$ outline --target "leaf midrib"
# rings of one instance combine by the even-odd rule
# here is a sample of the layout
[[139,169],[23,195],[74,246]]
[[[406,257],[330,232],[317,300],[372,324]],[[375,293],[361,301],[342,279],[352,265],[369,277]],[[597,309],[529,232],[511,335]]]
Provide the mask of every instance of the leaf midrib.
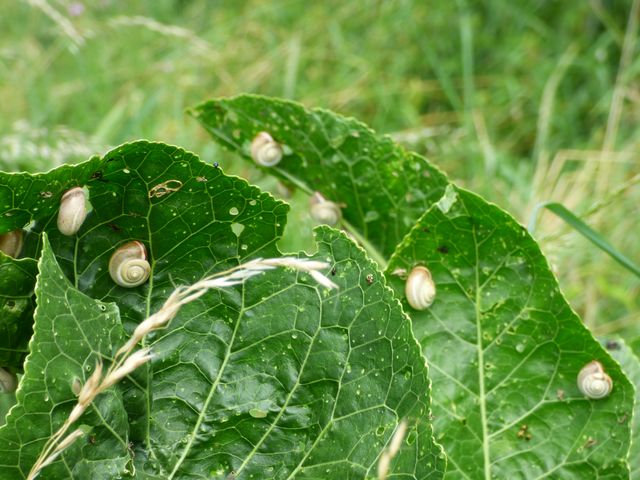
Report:
[[491,480],[491,469],[490,454],[488,440],[488,430],[486,410],[486,400],[484,380],[484,352],[482,344],[481,313],[480,303],[481,301],[481,289],[479,279],[479,261],[478,240],[476,234],[476,227],[474,226],[472,231],[473,235],[475,252],[475,305],[476,327],[476,343],[478,363],[478,368],[479,390],[478,396],[480,408],[480,418],[482,430],[482,446],[483,452],[484,474],[485,480]]

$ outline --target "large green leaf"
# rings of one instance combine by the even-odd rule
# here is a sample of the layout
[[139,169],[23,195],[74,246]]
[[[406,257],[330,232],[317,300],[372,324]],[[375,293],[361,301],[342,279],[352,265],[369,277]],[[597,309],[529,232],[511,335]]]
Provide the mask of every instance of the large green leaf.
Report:
[[[423,216],[392,257],[387,272],[388,280],[399,296],[404,294],[404,274],[416,265],[425,265],[430,269],[437,288],[436,299],[430,308],[418,312],[404,303],[412,318],[415,332],[431,365],[433,388],[434,429],[449,458],[448,478],[502,478],[517,479],[553,478],[572,479],[601,478],[627,478],[629,474],[627,460],[634,395],[633,388],[619,366],[593,338],[563,298],[556,281],[538,247],[524,228],[499,208],[464,190],[450,187],[440,201]],[[613,380],[614,388],[610,396],[601,400],[588,400],[579,391],[575,381],[581,368],[594,359],[600,361]]]
[[[261,192],[240,179],[223,175],[221,170],[202,162],[194,155],[172,146],[143,142],[135,142],[115,149],[104,157],[74,166],[65,166],[44,174],[0,174],[0,205],[7,205],[6,210],[0,210],[0,232],[23,227],[26,222],[35,222],[26,238],[24,255],[37,256],[41,245],[41,232],[46,231],[63,270],[79,289],[93,298],[117,302],[126,328],[130,329],[163,303],[176,284],[190,283],[213,271],[236,265],[244,258],[277,255],[275,243],[283,230],[288,206]],[[147,246],[153,270],[152,280],[140,288],[128,289],[116,286],[110,278],[107,269],[109,258],[116,246],[130,240],[142,241]],[[93,208],[77,235],[67,237],[58,232],[56,225],[57,211],[63,193],[74,186],[87,186]],[[179,190],[163,196],[150,198],[152,188],[169,180],[183,182]]]
[[[234,470],[236,478],[267,477],[280,478],[362,478],[373,475],[379,456],[402,418],[412,427],[402,449],[392,464],[392,473],[413,478],[442,478],[445,463],[439,447],[433,442],[429,416],[429,385],[426,366],[405,315],[374,265],[356,245],[332,229],[319,230],[317,258],[330,263],[341,290],[330,293],[305,276],[286,271],[272,272],[241,287],[211,292],[183,309],[168,329],[155,334],[147,341],[156,356],[154,362],[141,370],[143,380],[116,387],[129,417],[129,450],[135,453],[136,475],[142,478],[226,478]],[[280,256],[275,245],[286,222],[287,205],[179,149],[164,145],[139,142],[118,148],[101,159],[93,159],[90,166],[66,167],[44,174],[4,178],[14,193],[24,221],[36,221],[27,240],[27,252],[34,255],[43,245],[42,231],[47,231],[60,266],[78,290],[100,300],[116,302],[127,330],[158,308],[175,286],[187,284],[256,256]],[[149,252],[153,275],[148,283],[133,289],[116,288],[105,268],[115,247],[128,240],[143,241]],[[55,230],[56,208],[40,202],[40,185],[57,185],[46,200],[56,205],[65,189],[78,185],[87,185],[93,209],[76,237],[64,237]],[[152,187],[170,180],[183,182],[179,190],[158,198],[149,198]],[[58,331],[58,338],[78,337],[75,331]],[[9,222],[2,228],[13,229],[23,225]]]
[[[345,215],[360,234],[388,255],[390,245],[378,238],[387,236],[390,225],[398,238],[409,229],[397,228],[399,218],[415,225],[395,252],[386,275],[400,297],[404,297],[404,279],[396,275],[420,263],[432,269],[438,285],[437,301],[430,310],[419,312],[407,307],[425,354],[433,366],[435,429],[450,457],[448,478],[535,478],[542,476],[569,478],[621,477],[629,473],[625,460],[629,442],[628,420],[631,414],[633,395],[628,380],[582,325],[560,294],[557,284],[536,244],[510,216],[479,198],[448,185],[445,192],[446,179],[424,160],[406,153],[384,137],[376,136],[364,126],[323,111],[309,111],[294,103],[251,96],[210,101],[195,108],[193,113],[218,142],[248,157],[250,141],[258,131],[265,130],[289,148],[289,154],[269,172],[314,191],[329,192],[329,198],[346,203]],[[580,368],[594,358],[601,359],[617,382],[613,397],[594,403],[578,396],[575,379]],[[406,214],[393,208],[401,203],[381,200],[387,185],[399,185],[396,198],[421,199]],[[350,212],[350,205],[370,204],[381,231],[365,230],[358,211]],[[355,176],[348,167],[352,163],[369,166],[367,174]],[[335,130],[343,141],[332,143]],[[356,136],[344,135],[355,129]]]
[[191,112],[211,134],[221,144],[250,159],[250,144],[258,132],[266,131],[285,147],[285,156],[281,162],[268,170],[280,178],[302,188],[309,193],[319,191],[330,200],[344,205],[343,215],[351,232],[360,235],[381,253],[381,258],[388,258],[400,241],[426,209],[441,196],[447,183],[445,176],[422,157],[407,151],[388,138],[379,136],[360,122],[320,109],[307,110],[298,103],[252,95],[242,95],[229,99],[218,99],[198,105]]
[[632,436],[631,447],[629,453],[629,461],[631,470],[630,477],[631,480],[636,480],[640,479],[640,361],[637,355],[621,338],[609,338],[602,342],[605,347],[610,354],[621,366],[624,372],[634,385],[636,389],[635,404],[631,426]]
[[0,252],[0,367],[15,370],[21,370],[23,361],[27,351],[27,344],[31,335],[34,304],[33,295],[37,270],[37,263],[34,259],[28,258],[17,260]]
[[[233,471],[236,478],[363,478],[373,476],[379,455],[400,420],[406,417],[412,430],[391,471],[413,478],[441,478],[445,464],[432,440],[428,406],[428,381],[424,363],[408,322],[381,275],[360,249],[342,235],[328,228],[318,231],[318,253],[312,258],[332,262],[339,291],[330,292],[316,286],[313,281],[293,272],[267,273],[264,278],[250,280],[241,292],[215,292],[189,308],[151,347],[160,355],[154,366],[151,451],[159,463],[140,466],[166,478],[225,478]],[[216,308],[225,303],[235,305],[222,311]]]
[[[62,273],[48,244],[45,239],[36,289],[37,307],[31,350],[25,363],[25,372],[16,395],[18,403],[8,415],[7,424],[0,429],[0,479],[25,478],[45,442],[67,417],[77,400],[73,392],[73,383],[79,381],[84,382],[91,374],[97,360],[108,361],[117,346],[124,342],[125,337],[116,306],[91,299],[74,289]],[[87,432],[87,437],[78,441],[64,453],[63,458],[48,468],[42,478],[115,478],[127,471],[127,465],[131,460],[128,448],[128,421],[121,394],[115,390],[100,397],[91,409],[79,420]]]

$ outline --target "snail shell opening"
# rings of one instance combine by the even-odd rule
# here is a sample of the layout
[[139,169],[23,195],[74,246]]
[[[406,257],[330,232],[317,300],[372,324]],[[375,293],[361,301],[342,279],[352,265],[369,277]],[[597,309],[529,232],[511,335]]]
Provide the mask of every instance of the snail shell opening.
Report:
[[605,372],[601,363],[597,361],[591,361],[580,370],[577,379],[577,386],[581,393],[587,397],[593,399],[601,399],[607,397],[611,392],[613,388],[613,383],[611,377]]
[[342,217],[342,214],[340,206],[333,202],[326,200],[319,192],[315,192],[310,199],[310,213],[312,218],[319,223],[333,226],[339,223]]
[[109,263],[109,272],[112,279],[116,284],[126,288],[133,288],[146,282],[150,275],[151,268],[147,258],[145,245],[137,241],[133,241],[125,244],[118,248],[113,254]]
[[76,187],[65,192],[61,199],[57,222],[57,226],[59,230],[63,235],[70,236],[75,235],[79,230],[85,220],[87,215],[86,202],[86,193],[82,187]]
[[408,302],[411,307],[417,310],[423,310],[428,308],[434,301],[436,294],[436,288],[430,272],[425,266],[417,266],[412,269],[407,278],[405,285],[405,295]]
[[270,167],[276,165],[281,161],[283,154],[282,146],[273,139],[269,133],[265,132],[261,132],[256,135],[251,144],[251,155],[254,161],[261,166]]

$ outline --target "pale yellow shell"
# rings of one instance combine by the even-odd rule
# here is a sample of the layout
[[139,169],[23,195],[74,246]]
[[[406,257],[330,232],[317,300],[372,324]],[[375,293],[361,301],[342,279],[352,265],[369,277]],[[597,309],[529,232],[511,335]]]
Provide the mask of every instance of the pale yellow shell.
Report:
[[282,146],[273,139],[269,133],[265,132],[261,132],[256,135],[251,144],[251,155],[254,161],[261,166],[270,167],[276,165],[281,161],[283,154]]
[[330,226],[334,226],[340,222],[342,215],[340,206],[333,202],[326,200],[319,192],[315,192],[310,199],[310,214],[313,219],[320,224],[325,224]]
[[12,374],[6,370],[0,367],[0,392],[10,393],[15,391],[17,387],[17,381],[16,376]]
[[593,399],[601,399],[607,397],[611,392],[613,388],[612,378],[605,372],[601,363],[594,360],[585,365],[580,371],[577,378],[577,385],[581,393],[587,397]]
[[407,278],[405,286],[405,295],[408,302],[411,307],[417,310],[423,310],[429,307],[434,301],[436,294],[436,288],[430,272],[425,266],[417,266],[412,269]]
[[69,190],[62,196],[57,221],[57,225],[60,232],[64,235],[71,236],[76,234],[85,220],[87,215],[86,202],[86,194],[83,188],[76,187]]
[[19,255],[22,248],[24,234],[23,230],[17,230],[0,235],[0,250],[6,255],[15,258]]
[[116,284],[126,288],[132,288],[140,285],[147,281],[149,277],[151,269],[149,262],[147,260],[146,248],[140,241],[131,241],[118,248],[113,254],[109,262],[109,272],[111,277]]

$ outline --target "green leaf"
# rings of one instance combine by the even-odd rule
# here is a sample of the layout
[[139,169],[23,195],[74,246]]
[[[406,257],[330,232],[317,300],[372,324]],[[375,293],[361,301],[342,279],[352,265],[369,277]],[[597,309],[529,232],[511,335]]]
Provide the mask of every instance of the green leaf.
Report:
[[[91,375],[97,360],[109,361],[116,347],[123,342],[125,337],[115,305],[93,300],[74,289],[63,274],[45,237],[43,251],[38,266],[39,273],[36,288],[37,307],[31,349],[25,363],[25,371],[16,394],[17,403],[7,416],[7,424],[0,428],[0,478],[25,478],[47,439],[60,427],[77,401],[72,389],[75,380],[83,382]],[[86,437],[78,440],[65,452],[61,458],[45,470],[40,478],[77,478],[110,479],[127,472],[126,467],[131,459],[128,450],[128,421],[120,393],[114,391],[99,398],[96,404],[83,415],[79,422],[88,432]]]
[[620,338],[609,338],[602,341],[602,343],[610,354],[621,366],[624,372],[635,387],[635,404],[631,426],[631,447],[629,452],[630,474],[630,480],[636,480],[640,479],[640,360],[631,348]]
[[[398,248],[388,267],[387,278],[399,297],[404,295],[404,275],[416,265],[426,265],[431,272],[438,292],[431,308],[418,312],[404,303],[412,318],[415,333],[430,363],[433,386],[434,429],[449,458],[447,478],[564,478],[626,478],[629,473],[627,460],[634,395],[633,388],[619,366],[593,338],[563,298],[557,283],[537,245],[522,226],[499,208],[462,189],[450,187],[440,201],[424,215]],[[594,359],[600,361],[613,380],[614,388],[610,396],[601,400],[588,400],[579,391],[575,381],[581,368]]]
[[14,371],[22,370],[22,364],[27,352],[27,345],[32,332],[32,320],[35,303],[33,299],[33,293],[37,270],[37,263],[34,259],[28,258],[17,260],[0,252],[0,367]]
[[0,172],[0,234],[27,227],[31,222],[38,219],[49,217],[56,214],[62,194],[67,190],[73,187],[84,184],[90,180],[99,180],[99,167],[103,162],[101,158],[95,157],[90,160],[78,165],[65,165],[45,174],[34,175],[29,173],[10,173]]
[[198,105],[190,113],[198,119],[216,141],[250,159],[250,144],[258,132],[265,131],[285,147],[285,157],[274,167],[269,168],[269,172],[301,188],[309,194],[318,191],[329,200],[344,205],[343,212],[346,228],[364,240],[372,253],[379,252],[376,259],[382,265],[393,252],[396,246],[426,209],[441,196],[447,183],[446,177],[419,155],[408,152],[387,137],[377,135],[362,123],[322,109],[309,110],[294,102],[251,95],[242,95],[229,99],[218,99]]
[[[430,310],[419,312],[407,307],[427,358],[434,366],[435,429],[450,457],[448,478],[535,478],[546,475],[568,478],[620,477],[629,473],[625,458],[629,443],[629,425],[604,420],[629,416],[634,398],[628,380],[581,324],[565,302],[541,252],[523,228],[498,208],[450,185],[444,193],[446,178],[425,162],[357,124],[320,110],[307,110],[294,103],[251,96],[210,101],[195,108],[193,113],[218,142],[248,158],[252,137],[264,130],[285,146],[284,160],[268,171],[309,191],[319,190],[331,200],[346,203],[347,229],[353,229],[386,256],[394,246],[384,240],[389,235],[398,243],[411,224],[417,222],[396,251],[386,272],[398,295],[404,297],[404,281],[395,275],[423,263],[433,270],[438,286],[437,302]],[[577,393],[575,378],[582,365],[597,357],[609,368],[618,387],[610,399],[590,403]],[[376,213],[377,228],[365,231],[364,210],[349,208],[364,204]],[[404,192],[417,208],[398,211]],[[363,175],[353,175],[352,164],[362,166]],[[385,200],[388,185],[399,185]]]
[[540,209],[545,208],[553,213],[563,220],[597,247],[606,253],[617,262],[640,278],[640,267],[620,252],[603,237],[599,233],[595,231],[560,203],[550,202],[544,202],[536,206],[531,216],[529,231],[533,234],[535,227],[536,218]]
[[[340,287],[336,293],[317,286],[309,277],[291,272],[267,272],[264,277],[248,280],[241,292],[213,292],[175,321],[169,331],[151,345],[158,358],[154,366],[150,452],[159,462],[138,466],[164,478],[226,478],[232,471],[239,478],[369,478],[375,475],[378,457],[401,419],[407,419],[411,428],[405,444],[392,465],[392,472],[415,478],[441,478],[445,466],[438,447],[432,442],[428,405],[428,382],[425,365],[406,318],[374,265],[356,245],[334,230],[325,228],[318,231],[318,252],[311,258],[332,263],[336,273],[331,277]],[[227,303],[225,311],[215,307]]]
[[[338,232],[327,228],[318,231],[319,252],[313,257],[330,263],[341,290],[330,293],[307,276],[287,271],[272,271],[242,287],[213,291],[183,309],[166,330],[153,333],[147,341],[156,358],[141,370],[142,380],[114,388],[114,396],[122,399],[130,426],[127,438],[129,450],[135,454],[136,475],[142,478],[227,478],[234,470],[236,478],[264,477],[283,478],[362,478],[375,476],[377,461],[400,421],[406,419],[410,427],[405,443],[391,465],[392,474],[414,478],[442,478],[445,463],[440,447],[434,443],[429,418],[429,384],[426,365],[404,314],[373,264],[355,244]],[[281,256],[275,245],[284,228],[288,206],[237,178],[229,177],[191,154],[167,145],[138,142],[120,147],[87,166],[79,166],[84,176],[69,167],[38,175],[24,175],[12,184],[25,221],[36,220],[26,239],[26,251],[33,256],[44,243],[42,232],[46,231],[60,266],[78,290],[102,301],[116,301],[125,327],[130,330],[149,314],[157,310],[177,285],[186,285],[254,257]],[[78,185],[87,186],[93,208],[77,235],[67,238],[56,232],[56,208],[39,203],[38,184],[60,184],[47,200],[56,205],[65,189]],[[117,287],[106,272],[113,249],[129,240],[143,241],[147,248],[153,273],[148,283],[132,289]],[[150,196],[154,187],[169,180],[183,183],[179,190],[160,197]]]
[[[158,143],[136,142],[118,147],[103,158],[75,166],[65,166],[43,174],[0,174],[0,185],[9,185],[4,190],[13,200],[9,210],[0,210],[0,224],[4,217],[6,231],[26,226],[14,223],[17,216],[15,205],[19,205],[23,222],[33,222],[25,240],[24,255],[36,257],[41,247],[41,233],[46,230],[61,267],[76,286],[91,297],[118,303],[125,327],[130,330],[151,312],[159,308],[176,284],[189,284],[209,273],[234,266],[246,258],[277,255],[276,242],[283,230],[289,207],[238,178],[224,176],[220,169],[203,163],[194,155],[178,148]],[[150,257],[153,273],[150,282],[133,290],[116,286],[109,276],[107,267],[109,259],[116,247],[130,240],[143,241]],[[62,235],[56,228],[57,211],[63,193],[74,186],[87,186],[92,209],[77,235],[69,237]],[[182,182],[179,190],[164,196],[149,198],[153,188],[167,181]],[[48,189],[45,198],[40,193],[46,185]]]

